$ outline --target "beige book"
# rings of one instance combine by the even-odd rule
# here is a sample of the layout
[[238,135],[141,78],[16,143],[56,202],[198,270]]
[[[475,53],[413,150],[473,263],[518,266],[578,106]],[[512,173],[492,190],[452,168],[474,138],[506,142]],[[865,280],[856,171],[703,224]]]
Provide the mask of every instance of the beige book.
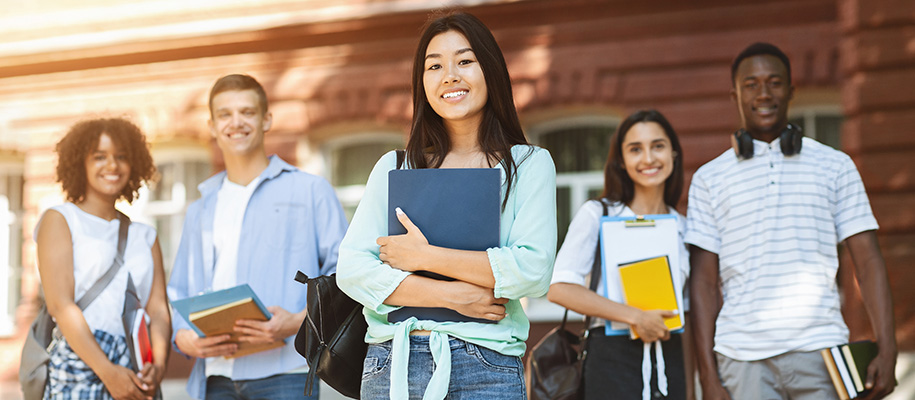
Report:
[[252,298],[248,297],[243,299],[191,313],[189,317],[190,321],[208,337],[226,334],[231,334],[230,342],[238,343],[238,350],[232,355],[225,358],[235,358],[283,346],[285,342],[281,341],[265,344],[256,344],[245,342],[239,342],[240,334],[234,331],[236,320],[244,319],[264,321],[269,320]]

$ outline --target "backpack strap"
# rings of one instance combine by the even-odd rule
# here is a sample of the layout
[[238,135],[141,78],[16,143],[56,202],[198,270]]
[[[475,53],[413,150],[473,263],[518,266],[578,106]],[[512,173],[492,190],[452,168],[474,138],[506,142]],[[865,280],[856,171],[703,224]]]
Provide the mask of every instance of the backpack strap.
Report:
[[396,151],[395,149],[396,155],[396,169],[401,169],[403,165],[405,158],[405,149],[397,149]]

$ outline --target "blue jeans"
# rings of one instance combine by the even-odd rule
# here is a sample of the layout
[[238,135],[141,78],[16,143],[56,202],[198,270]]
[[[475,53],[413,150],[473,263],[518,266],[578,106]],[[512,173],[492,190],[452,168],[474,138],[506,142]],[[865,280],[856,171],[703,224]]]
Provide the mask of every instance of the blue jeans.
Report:
[[[455,400],[473,399],[500,400],[511,400],[526,399],[523,364],[520,357],[504,355],[489,349],[475,345],[453,337],[449,337],[452,367],[448,392],[446,399]],[[369,345],[364,365],[361,388],[361,399],[386,399],[390,398],[391,360],[391,340],[383,343]],[[435,367],[430,349],[428,336],[410,336],[410,347],[408,381],[410,399],[421,399]]]
[[271,400],[275,399],[280,400],[290,399],[301,400],[317,400],[319,396],[317,383],[311,397],[304,396],[306,374],[302,373],[293,374],[280,374],[254,380],[232,380],[226,377],[218,376],[208,377],[206,387],[206,399],[216,399]]

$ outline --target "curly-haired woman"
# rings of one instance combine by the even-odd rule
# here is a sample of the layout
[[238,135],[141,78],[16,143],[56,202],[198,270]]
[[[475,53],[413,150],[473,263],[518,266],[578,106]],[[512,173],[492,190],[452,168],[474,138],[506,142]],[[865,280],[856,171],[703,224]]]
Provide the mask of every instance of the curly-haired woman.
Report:
[[[89,398],[94,399],[144,399],[155,395],[162,378],[169,351],[170,322],[161,252],[155,230],[146,224],[130,223],[122,266],[112,280],[85,310],[75,304],[111,266],[117,251],[120,220],[114,203],[120,199],[130,202],[134,200],[142,183],[151,179],[157,173],[144,136],[138,127],[122,118],[88,120],[75,124],[57,145],[58,160],[57,175],[68,201],[45,212],[35,230],[38,253],[38,266],[49,314],[56,320],[59,333],[50,348],[49,378],[44,395],[45,399]],[[121,317],[128,280],[132,280],[140,300],[150,318],[149,328],[154,362],[142,366],[139,372],[133,372]]]

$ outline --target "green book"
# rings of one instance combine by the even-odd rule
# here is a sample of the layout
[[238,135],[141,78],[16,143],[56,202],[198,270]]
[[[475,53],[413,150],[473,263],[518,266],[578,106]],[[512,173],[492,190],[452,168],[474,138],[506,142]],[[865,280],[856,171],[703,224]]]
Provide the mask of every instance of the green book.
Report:
[[846,363],[857,393],[859,394],[865,391],[864,385],[867,377],[867,369],[871,361],[877,356],[878,350],[877,343],[870,341],[858,341],[839,346],[845,359]]

